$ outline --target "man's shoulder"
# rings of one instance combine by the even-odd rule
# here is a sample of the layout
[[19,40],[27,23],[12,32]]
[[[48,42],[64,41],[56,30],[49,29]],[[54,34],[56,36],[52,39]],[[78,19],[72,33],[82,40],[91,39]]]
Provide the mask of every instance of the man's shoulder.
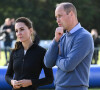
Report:
[[91,33],[86,29],[85,28],[81,28],[77,34],[79,35],[77,36],[85,37],[83,36],[88,36],[92,37]]

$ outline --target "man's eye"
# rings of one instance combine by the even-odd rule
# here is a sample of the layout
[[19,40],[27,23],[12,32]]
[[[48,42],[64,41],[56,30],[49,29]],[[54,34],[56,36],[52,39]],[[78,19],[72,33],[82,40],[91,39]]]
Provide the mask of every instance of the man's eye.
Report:
[[14,32],[19,32],[17,30]]
[[57,16],[60,18],[61,16],[62,15]]

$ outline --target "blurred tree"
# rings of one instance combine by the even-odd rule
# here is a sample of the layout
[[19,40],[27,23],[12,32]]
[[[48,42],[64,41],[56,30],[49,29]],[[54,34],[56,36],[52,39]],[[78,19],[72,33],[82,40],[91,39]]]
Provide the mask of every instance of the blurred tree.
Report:
[[68,2],[72,2],[75,6],[76,7],[78,12],[78,18],[80,23],[81,21],[82,26],[86,28],[86,29],[90,31],[92,28],[96,28],[98,31],[100,35],[100,30],[99,32],[100,27],[99,23],[100,17],[100,0],[2,0],[2,2],[0,4],[0,16],[1,20],[0,21],[0,26],[3,22],[4,23],[5,18],[9,17],[10,18],[15,18],[15,19],[22,16],[30,18],[33,21],[35,29],[40,37],[40,39],[52,39],[54,36],[55,29],[57,26],[56,20],[55,17],[55,8],[57,3],[66,2],[66,1]]

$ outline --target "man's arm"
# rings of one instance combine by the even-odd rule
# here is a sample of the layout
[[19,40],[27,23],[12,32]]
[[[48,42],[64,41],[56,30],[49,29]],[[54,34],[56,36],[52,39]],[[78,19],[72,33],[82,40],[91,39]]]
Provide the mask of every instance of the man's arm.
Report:
[[50,46],[50,47],[47,51],[44,58],[44,65],[45,63],[46,67],[50,67],[49,68],[54,66],[56,63],[56,62],[58,55],[59,48],[58,47],[59,41],[61,37],[63,34],[63,27],[57,27],[55,31],[55,36],[53,41],[51,45]]
[[54,66],[56,63],[56,62],[58,55],[58,43],[60,42],[56,42],[54,39],[51,44],[44,57],[44,62],[45,66],[49,68]]
[[[74,45],[71,50],[67,55],[65,58],[60,56],[59,54],[56,64],[59,68],[63,71],[69,72],[74,70],[78,65],[80,63],[81,63],[84,58],[86,58],[86,56],[89,57],[87,55],[92,52],[93,52],[93,42],[92,38],[88,35],[85,35],[77,39],[76,40],[74,44]],[[89,58],[92,57],[90,54]]]

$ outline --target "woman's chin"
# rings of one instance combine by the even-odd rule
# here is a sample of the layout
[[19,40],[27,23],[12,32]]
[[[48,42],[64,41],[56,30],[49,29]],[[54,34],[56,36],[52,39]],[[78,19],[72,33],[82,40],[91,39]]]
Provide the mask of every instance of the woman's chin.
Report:
[[18,40],[21,42],[23,42],[23,40]]

